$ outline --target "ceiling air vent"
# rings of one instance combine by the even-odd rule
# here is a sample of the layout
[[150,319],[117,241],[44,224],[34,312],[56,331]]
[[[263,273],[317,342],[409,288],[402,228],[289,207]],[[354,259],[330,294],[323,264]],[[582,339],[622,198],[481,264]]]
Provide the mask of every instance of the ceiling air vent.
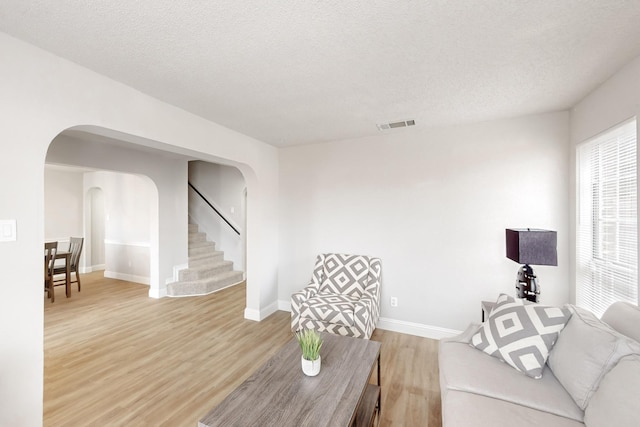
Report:
[[415,125],[415,120],[407,120],[403,121],[400,121],[388,123],[378,124],[376,125],[379,131],[385,130],[404,127],[413,126]]

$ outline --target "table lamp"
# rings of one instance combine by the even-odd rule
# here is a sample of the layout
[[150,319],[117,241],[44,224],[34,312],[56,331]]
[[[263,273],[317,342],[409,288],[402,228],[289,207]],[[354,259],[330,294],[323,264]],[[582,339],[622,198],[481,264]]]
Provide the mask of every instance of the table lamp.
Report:
[[518,272],[516,284],[517,297],[526,299],[533,302],[539,302],[540,287],[531,265],[548,265],[557,266],[557,233],[554,231],[526,228],[528,229],[506,229],[506,257],[523,265]]

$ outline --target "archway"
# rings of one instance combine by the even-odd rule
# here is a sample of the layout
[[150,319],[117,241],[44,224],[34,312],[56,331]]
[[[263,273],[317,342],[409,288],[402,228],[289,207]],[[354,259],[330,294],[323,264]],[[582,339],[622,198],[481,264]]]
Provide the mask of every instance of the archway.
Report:
[[[133,174],[144,177],[154,186],[156,215],[150,215],[152,230],[149,237],[149,263],[151,267],[149,278],[149,295],[158,298],[166,295],[166,284],[176,280],[176,271],[187,263],[187,225],[188,195],[187,191],[188,163],[195,160],[216,164],[236,170],[243,182],[243,188],[249,188],[256,178],[250,167],[219,158],[192,152],[186,153],[183,148],[177,153],[169,150],[169,146],[153,141],[105,129],[92,127],[76,127],[62,132],[51,142],[46,159],[46,163],[70,164],[98,170]],[[273,312],[272,307],[264,311],[252,308],[260,306],[260,283],[251,276],[252,263],[247,262],[248,232],[250,210],[244,198],[239,203],[236,210],[244,215],[239,223],[243,229],[242,240],[238,245],[238,267],[244,271],[247,282],[246,307],[245,317],[259,321]],[[119,278],[136,281],[136,277],[130,278],[125,276]],[[85,223],[89,224],[90,218],[86,218]]]

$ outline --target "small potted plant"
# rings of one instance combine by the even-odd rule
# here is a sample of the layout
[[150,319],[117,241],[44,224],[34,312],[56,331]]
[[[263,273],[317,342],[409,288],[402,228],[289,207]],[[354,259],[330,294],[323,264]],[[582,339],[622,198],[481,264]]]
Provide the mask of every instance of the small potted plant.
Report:
[[321,364],[320,349],[322,345],[322,339],[319,333],[314,330],[308,329],[310,330],[305,330],[296,332],[296,337],[302,351],[301,361],[304,374],[308,376],[316,376],[320,371]]

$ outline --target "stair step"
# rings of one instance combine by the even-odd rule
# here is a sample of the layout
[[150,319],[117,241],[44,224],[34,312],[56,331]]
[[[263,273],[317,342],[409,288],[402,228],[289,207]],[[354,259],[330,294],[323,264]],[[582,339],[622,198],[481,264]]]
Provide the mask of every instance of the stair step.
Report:
[[189,244],[193,244],[191,243],[206,241],[206,233],[202,232],[198,232],[192,233],[190,232],[188,235],[188,240]]
[[230,271],[233,269],[233,262],[224,260],[210,260],[209,263],[203,264],[201,266],[185,268],[179,272],[179,281],[188,281],[197,280],[217,275],[223,272]]
[[215,242],[207,241],[206,233],[200,232],[197,224],[190,223],[188,227],[189,231],[188,238],[188,268],[179,271],[179,280],[174,283],[167,284],[167,296],[176,296],[205,295],[238,283],[244,280],[242,272],[233,270],[233,262],[224,260],[224,252],[216,250]]
[[198,255],[211,254],[215,252],[215,242],[208,242],[198,242],[189,245],[188,250],[188,256],[190,257]]
[[199,254],[189,257],[188,262],[188,267],[193,268],[205,265],[212,263],[210,262],[222,261],[224,256],[224,251],[214,251],[210,253]]
[[191,250],[192,249],[207,247],[214,247],[215,249],[215,242],[204,240],[200,240],[202,241],[189,242],[188,246]]
[[242,282],[243,280],[243,273],[239,271],[226,271],[213,277],[204,279],[172,283],[167,285],[167,296],[186,296],[205,295]]

